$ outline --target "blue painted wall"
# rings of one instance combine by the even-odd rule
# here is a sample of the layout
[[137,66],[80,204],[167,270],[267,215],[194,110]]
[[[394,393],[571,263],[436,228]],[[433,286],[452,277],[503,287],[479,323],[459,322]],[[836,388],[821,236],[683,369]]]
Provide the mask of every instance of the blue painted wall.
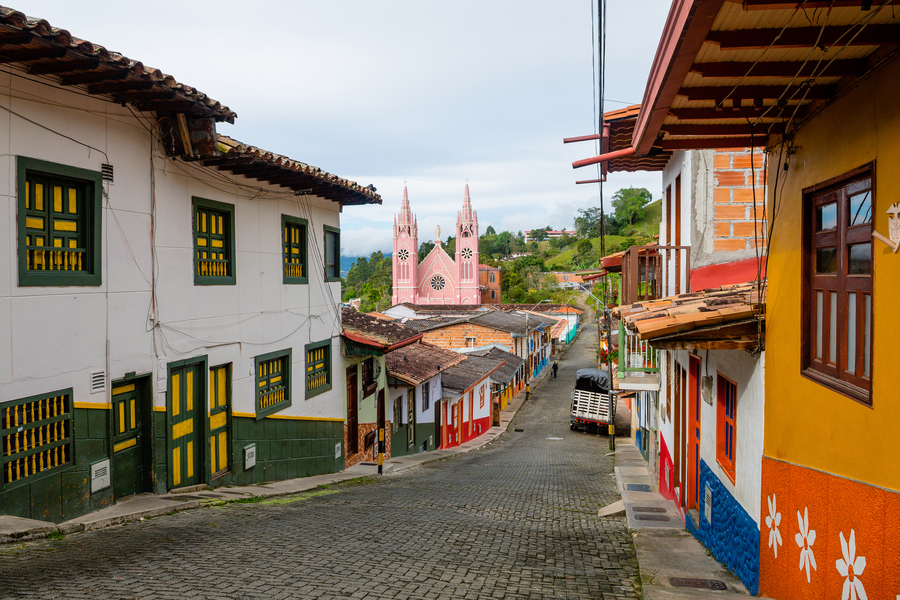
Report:
[[[704,460],[700,461],[700,526],[696,528],[691,517],[686,519],[686,528],[711,551],[714,557],[736,575],[754,596],[758,593],[759,581],[759,549],[760,531],[758,526],[750,516],[733,497]],[[712,493],[712,525],[706,519],[705,490],[708,485]]]

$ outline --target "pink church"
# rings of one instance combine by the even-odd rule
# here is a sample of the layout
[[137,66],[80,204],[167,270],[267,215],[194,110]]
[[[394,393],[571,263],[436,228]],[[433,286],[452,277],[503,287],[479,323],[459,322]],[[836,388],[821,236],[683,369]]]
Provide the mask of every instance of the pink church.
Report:
[[477,213],[471,208],[468,183],[465,190],[462,210],[458,212],[456,228],[456,244],[455,261],[446,253],[442,246],[439,226],[436,233],[435,247],[422,262],[418,265],[418,235],[416,219],[410,210],[407,190],[405,186],[400,215],[395,215],[393,243],[393,304],[407,303],[420,304],[481,304],[478,276],[479,253],[478,246],[478,226]]

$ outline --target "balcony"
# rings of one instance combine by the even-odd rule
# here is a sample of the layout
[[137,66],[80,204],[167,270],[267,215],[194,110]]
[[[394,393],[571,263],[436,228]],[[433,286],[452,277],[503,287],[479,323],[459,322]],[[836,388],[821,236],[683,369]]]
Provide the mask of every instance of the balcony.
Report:
[[[658,299],[670,294],[690,291],[690,246],[665,246],[649,245],[645,246],[633,246],[622,256],[622,282],[620,290],[620,304],[624,306]],[[635,331],[629,331],[620,319],[618,341],[618,389],[625,391],[658,391],[660,387],[660,351],[652,348],[647,341],[641,341]]]

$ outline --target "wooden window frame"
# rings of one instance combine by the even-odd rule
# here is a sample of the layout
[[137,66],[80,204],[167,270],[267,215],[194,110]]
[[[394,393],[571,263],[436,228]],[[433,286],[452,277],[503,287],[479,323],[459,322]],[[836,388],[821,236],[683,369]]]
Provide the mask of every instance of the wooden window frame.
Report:
[[[225,364],[209,367],[209,385],[208,390],[209,404],[208,408],[209,428],[209,437],[212,438],[214,431],[219,436],[225,433],[226,450],[232,439],[231,415],[232,409],[232,379],[233,363],[225,363]],[[210,463],[215,464],[218,468],[214,470],[210,469],[212,479],[217,479],[231,470],[231,452],[226,451],[223,456],[221,448],[219,446],[219,457],[214,456],[211,446],[210,451]],[[222,426],[214,426],[218,420],[223,420]],[[221,445],[221,437],[216,443]]]
[[[282,411],[292,405],[291,390],[291,379],[292,349],[288,349],[267,353],[255,357],[255,399],[256,419],[260,420],[269,415]],[[279,359],[281,368],[276,380],[272,382],[273,374],[271,368]],[[269,392],[281,392],[282,398],[274,401],[264,396]]]
[[[329,337],[329,339],[319,342],[310,343],[305,346],[305,364],[306,374],[305,381],[306,399],[310,398],[325,392],[331,390],[333,377],[332,368],[332,341]],[[324,350],[324,355],[322,359],[324,363],[324,368],[320,370],[316,368],[317,360],[310,362],[310,353],[320,349]],[[324,374],[325,376],[325,382],[310,388],[314,378]]]
[[736,427],[737,395],[737,383],[717,372],[716,412],[717,416],[716,437],[716,456],[717,462],[733,485],[736,480],[736,451],[737,445],[736,441],[737,431]]
[[[51,474],[60,472],[75,465],[73,388],[23,398],[0,405],[0,490],[8,490],[37,481]],[[60,461],[58,465],[50,466],[51,461]]]
[[401,424],[403,411],[402,408],[402,396],[393,397],[392,406],[392,428],[391,426],[392,433],[397,433]]
[[422,411],[424,412],[430,410],[430,383],[431,382],[427,381],[422,384]]
[[[43,286],[98,286],[102,284],[101,244],[102,210],[102,173],[21,156],[17,156],[17,227],[18,249],[18,285],[22,287]],[[81,206],[76,208],[76,218],[82,230],[78,237],[83,240],[84,248],[81,270],[29,269],[28,223],[36,218],[43,218],[47,229],[44,234],[51,238],[50,225],[56,221],[53,216],[57,211],[49,205],[48,197],[45,218],[34,214],[36,209],[26,207],[26,196],[32,176],[81,190]],[[64,211],[61,215],[68,213],[68,208],[63,200]],[[60,223],[73,220],[59,218]],[[48,238],[46,247],[52,247]],[[45,257],[43,264],[50,264]]]
[[[849,275],[849,246],[872,242],[877,199],[876,194],[875,163],[872,162],[803,191],[802,285],[801,302],[801,375],[867,406],[872,407],[871,385],[874,362],[874,245],[871,254],[872,266],[870,274]],[[867,190],[871,193],[871,217],[870,222],[849,227],[849,209],[850,195],[862,193]],[[855,350],[855,367],[852,373],[845,368],[848,352],[847,336],[850,302],[848,298],[851,293],[856,295]],[[836,250],[836,274],[817,274],[815,265],[817,248],[832,248]],[[836,203],[836,225],[834,229],[815,231],[816,208]],[[832,293],[836,299],[835,316],[835,361],[830,363],[830,346],[831,342],[830,311]],[[822,293],[822,323],[821,358],[816,356],[817,344],[818,291]],[[868,378],[865,374],[867,354],[869,371]],[[861,186],[856,191],[848,192],[853,186]],[[865,299],[868,294],[869,300],[867,311]],[[865,328],[867,312],[869,328]],[[869,346],[864,347],[867,334]]]
[[[324,269],[324,282],[341,282],[340,269],[340,229],[336,227],[325,225],[323,235],[324,243],[323,247],[322,258]],[[334,262],[329,264],[329,248],[331,248]]]
[[[235,234],[235,209],[234,205],[193,196],[192,201],[192,215],[191,219],[193,243],[193,269],[195,285],[236,285]],[[200,233],[197,221],[199,209],[209,213],[220,213],[223,217],[223,225],[228,229],[223,235],[223,247],[222,252],[225,256],[225,260],[227,275],[200,275],[201,261],[199,255],[201,248],[201,240],[205,240],[208,249],[212,241],[212,231]]]
[[366,397],[374,393],[377,389],[378,382],[375,376],[375,361],[378,359],[374,357],[370,357],[362,361],[362,385],[363,397]]
[[[308,284],[308,220],[301,218],[282,214],[282,271],[284,284]],[[299,239],[295,241],[292,235],[290,240],[289,236],[292,231],[298,231]],[[299,265],[300,275],[293,274]],[[291,263],[291,259],[299,259]]]

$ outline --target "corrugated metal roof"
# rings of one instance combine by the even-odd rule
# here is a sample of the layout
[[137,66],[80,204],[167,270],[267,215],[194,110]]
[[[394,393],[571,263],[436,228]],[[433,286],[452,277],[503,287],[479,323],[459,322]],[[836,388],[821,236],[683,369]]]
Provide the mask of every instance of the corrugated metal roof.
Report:
[[486,358],[468,355],[464,361],[442,371],[442,386],[445,390],[461,394],[498,369],[505,363],[502,359]]
[[172,76],[93,43],[73,36],[67,30],[51,26],[46,20],[29,17],[23,13],[8,7],[0,7],[0,62],[20,64],[31,75],[48,77],[63,85],[84,85],[89,94],[105,96],[116,102],[127,103],[142,111],[183,113],[194,117],[209,117],[219,121],[233,123],[237,115],[227,107],[196,89],[178,82]]
[[432,378],[445,369],[466,360],[465,355],[420,342],[416,342],[389,352],[385,356],[388,375],[412,385],[417,385]]

